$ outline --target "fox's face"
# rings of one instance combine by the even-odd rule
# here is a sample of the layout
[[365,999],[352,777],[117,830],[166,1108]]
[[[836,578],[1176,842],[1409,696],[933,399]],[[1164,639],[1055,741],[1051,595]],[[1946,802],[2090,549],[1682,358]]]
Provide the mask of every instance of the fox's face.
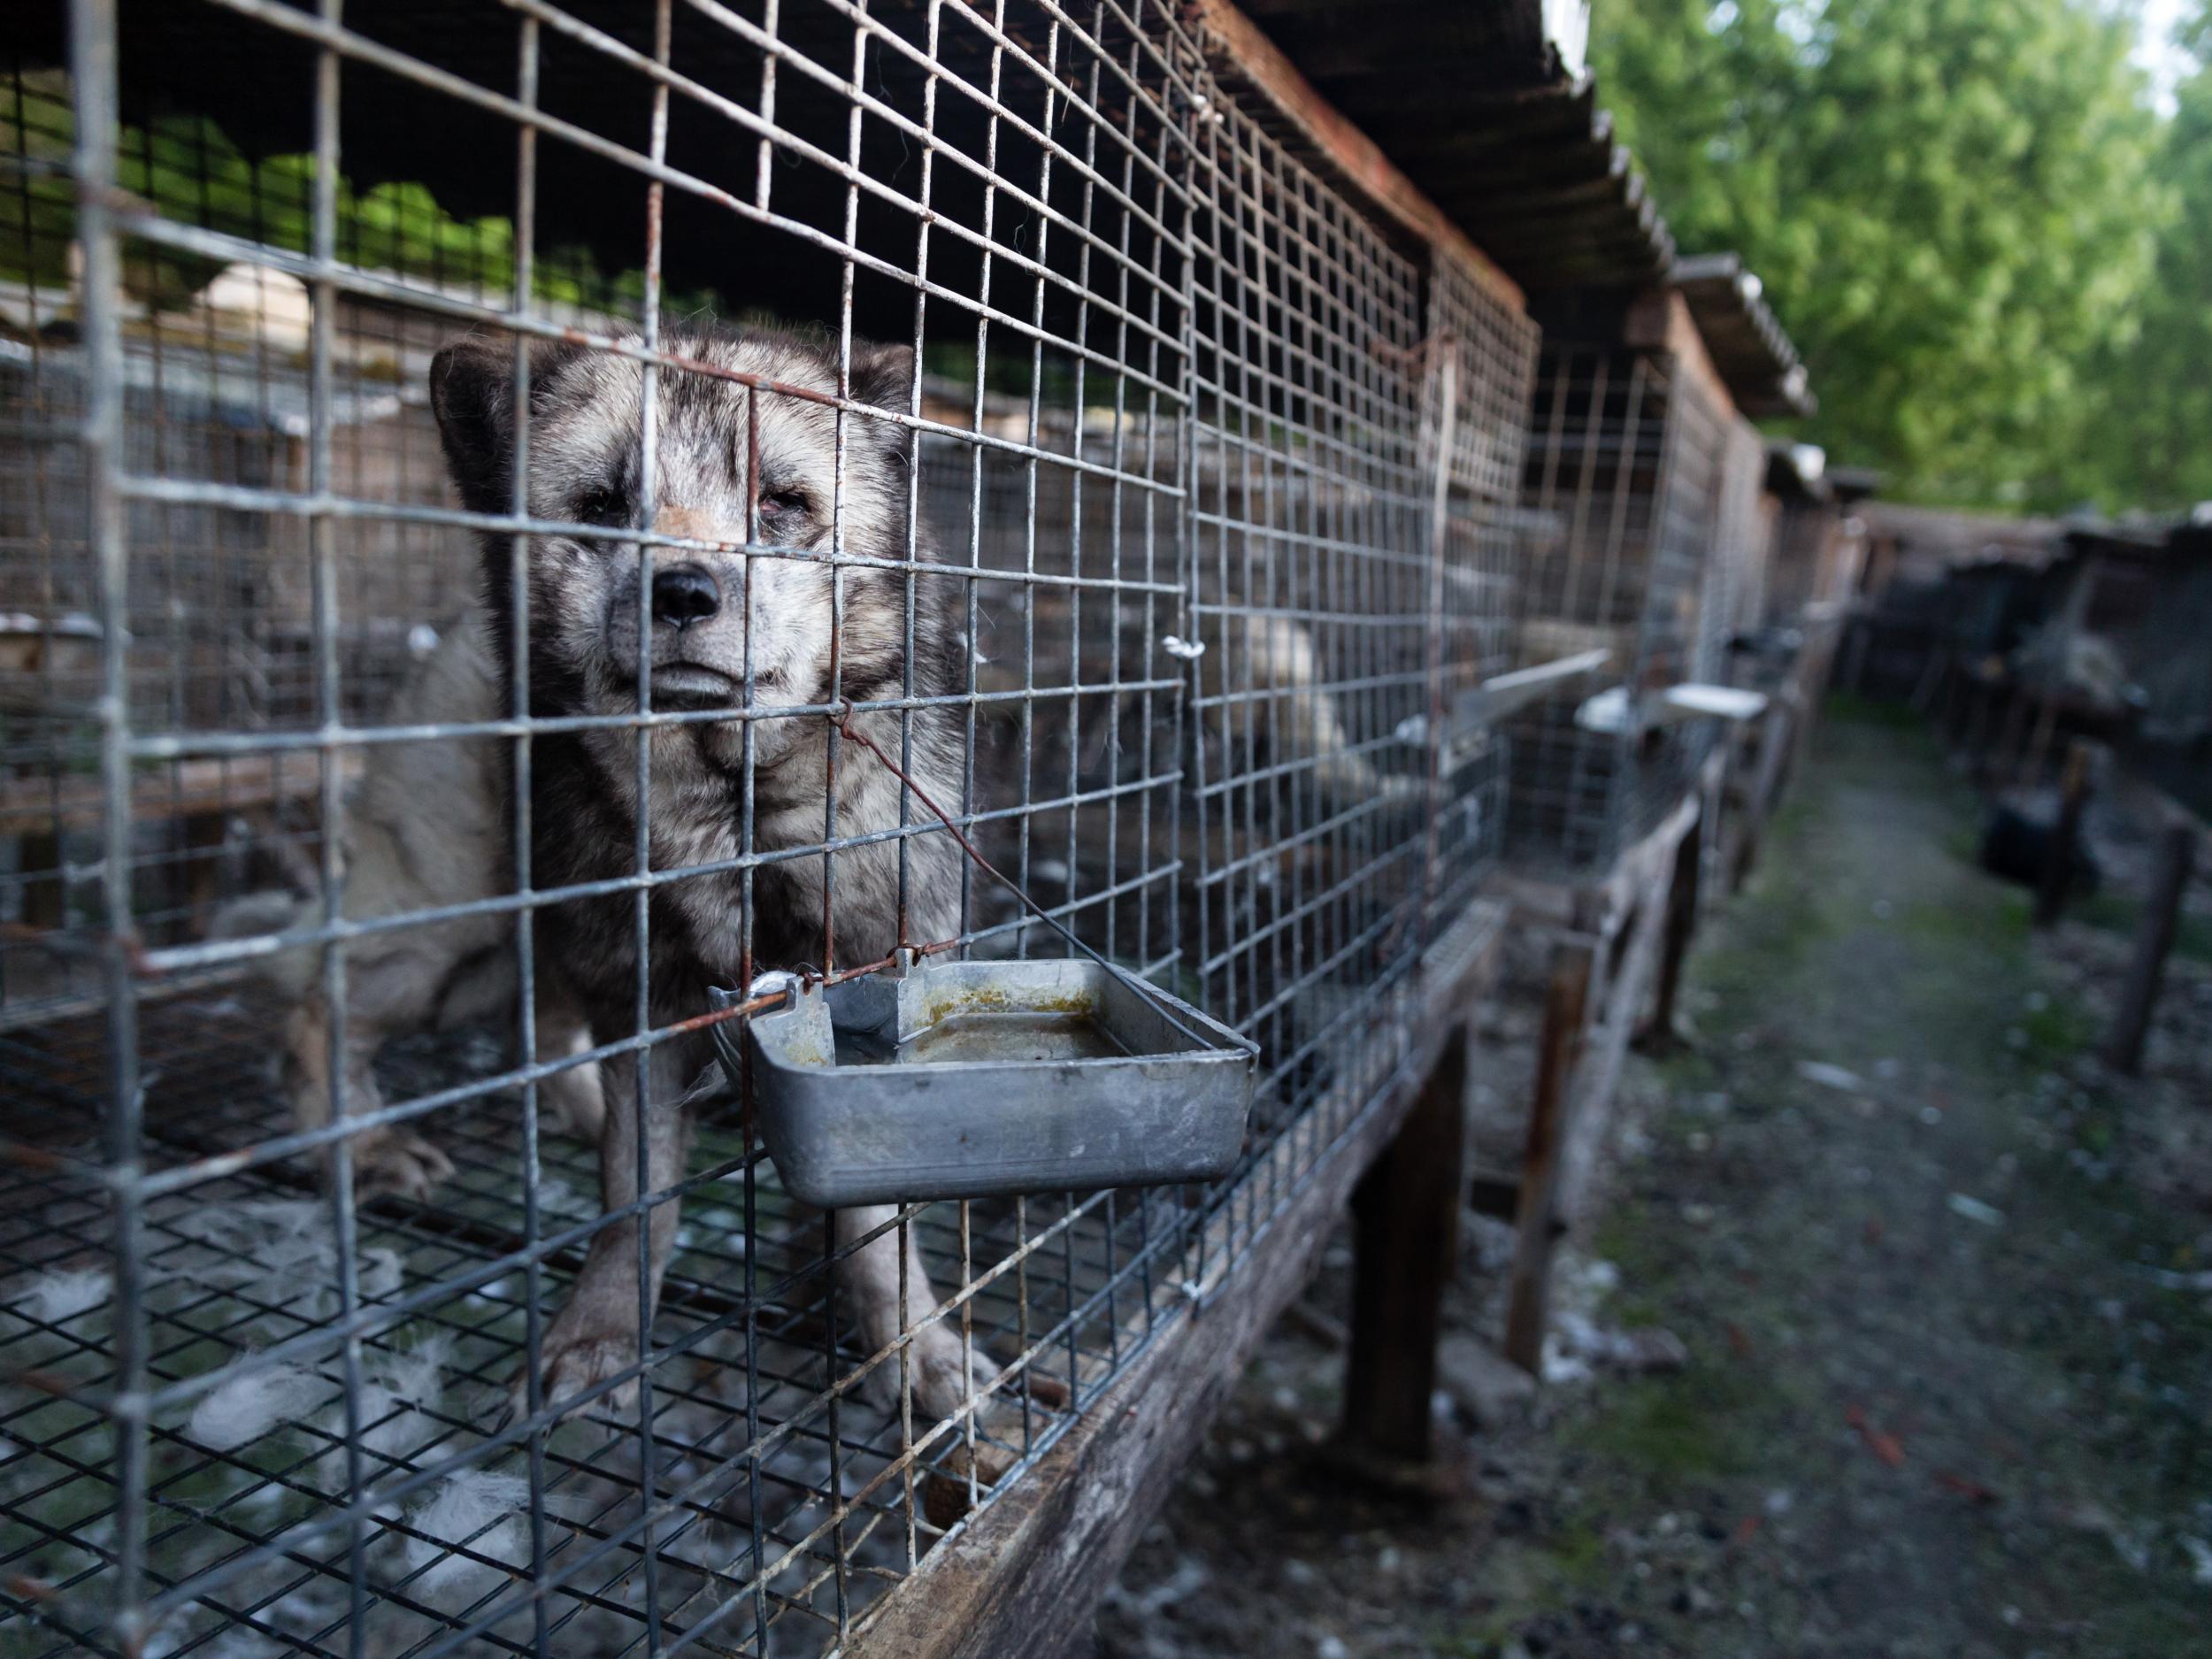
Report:
[[[821,346],[787,334],[677,328],[663,333],[662,349],[700,367],[660,369],[656,378],[651,500],[644,499],[645,367],[632,358],[566,344],[539,348],[532,357],[526,465],[528,515],[575,526],[529,538],[526,584],[533,709],[539,713],[632,713],[646,696],[654,709],[743,710],[750,675],[754,765],[771,770],[821,728],[820,707],[833,702],[899,695],[905,657],[905,580],[900,571],[847,565],[838,583],[832,554],[904,561],[911,557],[905,430],[851,411],[841,420],[833,405],[726,377],[733,373],[830,396],[836,392],[835,360]],[[516,436],[510,346],[468,340],[444,349],[432,365],[432,393],[449,466],[466,505],[486,514],[511,511]],[[909,349],[854,345],[850,377],[853,401],[904,411],[915,367]],[[496,615],[511,619],[509,541],[486,537],[487,592]],[[742,750],[736,720],[693,728],[702,750],[717,764],[735,766]],[[654,547],[649,573],[640,543],[594,533],[636,529],[706,546]]]

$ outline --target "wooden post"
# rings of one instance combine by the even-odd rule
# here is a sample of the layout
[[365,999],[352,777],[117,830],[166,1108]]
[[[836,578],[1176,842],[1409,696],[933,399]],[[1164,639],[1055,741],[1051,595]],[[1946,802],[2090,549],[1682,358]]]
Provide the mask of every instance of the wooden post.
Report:
[[2139,933],[2136,949],[2105,1049],[2105,1060],[2115,1070],[2130,1076],[2139,1074],[2149,1029],[2162,987],[2165,963],[2177,930],[2180,910],[2192,872],[2199,831],[2193,822],[2185,818],[2170,824],[2162,835],[2152,887]]
[[1978,775],[1982,753],[1986,741],[1991,710],[1992,693],[1987,682],[1977,675],[1971,689],[1970,710],[1962,745],[1972,772]]
[[1832,690],[1835,658],[1842,641],[1832,634],[1827,634],[1815,649],[1810,660],[1804,663],[1799,690],[1800,706],[1793,732],[1792,751],[1786,777],[1800,772],[1809,757],[1814,736],[1825,699]]
[[1847,648],[1849,662],[1844,677],[1847,689],[1855,696],[1864,696],[1867,664],[1870,650],[1873,623],[1870,615],[1848,618],[1845,625],[1848,634]]
[[1911,703],[1916,711],[1933,718],[1938,707],[1938,695],[1944,678],[1945,660],[1941,651],[1932,643],[1911,697]]
[[1444,1291],[1456,1272],[1463,1178],[1467,1042],[1463,1025],[1450,1035],[1398,1133],[1357,1184],[1352,1200],[1355,1236],[1354,1291],[1342,1435],[1346,1448],[1402,1462],[1424,1462],[1432,1454],[1432,1414]]
[[1547,1324],[1550,1263],[1555,1241],[1554,1221],[1566,1133],[1566,1108],[1579,1049],[1586,1001],[1592,972],[1592,953],[1586,945],[1563,945],[1555,956],[1548,993],[1538,1070],[1521,1177],[1517,1221],[1517,1238],[1510,1279],[1503,1350],[1507,1359],[1540,1378],[1542,1345]]
[[25,833],[19,844],[19,877],[23,895],[21,921],[32,931],[60,930],[66,926],[68,889],[60,835],[46,830]]
[[1961,673],[1955,652],[1949,645],[1940,647],[1942,667],[1935,723],[1945,747],[1955,747],[1958,743],[1965,701],[1962,694]]
[[1729,874],[1731,890],[1740,890],[1755,866],[1762,838],[1774,804],[1784,757],[1788,748],[1790,713],[1779,700],[1767,711],[1759,728],[1758,759],[1743,829],[1739,840],[1735,865]]
[[2060,918],[2071,886],[2082,818],[2091,785],[2093,756],[2090,743],[2078,739],[2070,746],[2063,775],[2060,807],[2047,855],[2033,915],[2033,924],[2039,927],[2054,925]]
[[1661,1055],[1672,1051],[1683,1042],[1675,1026],[1675,1009],[1681,972],[1697,921],[1701,868],[1701,838],[1694,826],[1678,846],[1669,890],[1665,931],[1655,1002],[1650,1015],[1636,1033],[1635,1044],[1641,1052]]
[[2006,704],[2004,717],[1994,752],[1987,768],[1988,775],[2001,783],[2010,774],[2016,756],[2024,737],[2029,699],[2015,684],[2005,687]]
[[2058,703],[2056,690],[2046,690],[2039,701],[2037,716],[2027,751],[2024,757],[2018,781],[2021,787],[2034,787],[2042,774],[2045,759],[2054,739]]

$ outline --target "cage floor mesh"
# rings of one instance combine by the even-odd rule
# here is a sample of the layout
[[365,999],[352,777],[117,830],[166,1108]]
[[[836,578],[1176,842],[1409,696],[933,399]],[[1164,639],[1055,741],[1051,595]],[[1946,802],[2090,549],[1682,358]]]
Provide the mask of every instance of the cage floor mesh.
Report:
[[[342,1243],[309,1171],[270,1164],[149,1202],[142,1242],[153,1448],[145,1568],[176,1608],[147,1651],[349,1653],[364,1618],[367,1652],[407,1655],[473,1623],[526,1573],[562,1584],[542,1610],[564,1654],[626,1651],[650,1619],[686,1631],[722,1613],[729,1651],[817,1651],[966,1505],[968,1450],[950,1434],[901,1471],[902,1423],[868,1391],[826,1393],[864,1358],[836,1317],[824,1217],[789,1203],[730,1122],[709,1122],[693,1169],[726,1169],[692,1194],[656,1329],[650,1436],[613,1417],[563,1423],[539,1451],[540,1525],[529,1522],[530,1446],[486,1457],[523,1358],[532,1298],[549,1318],[580,1250],[555,1248],[529,1272],[518,1102],[503,1094],[436,1125],[458,1172],[433,1206],[385,1199],[359,1207],[348,1246],[357,1293],[349,1322],[339,1286]],[[112,1244],[105,1196],[91,1185],[34,1164],[10,1170],[0,1194],[0,1572],[66,1628],[71,1609],[96,1607],[114,1565],[111,1425],[97,1401],[114,1377]],[[1172,1195],[1104,1194],[969,1206],[967,1259],[996,1272],[973,1293],[979,1348],[1025,1363],[1028,1380],[987,1418],[977,1467],[992,1473],[1034,1450],[1141,1333],[1156,1258],[1183,1210]],[[219,988],[148,1002],[140,1036],[151,1075],[144,1106],[150,1175],[250,1147],[288,1127],[274,1079],[269,1010]],[[90,1018],[0,1037],[0,1077],[12,1138],[60,1155],[96,1154],[103,1022]],[[538,1235],[548,1241],[597,1213],[594,1150],[549,1133],[541,1137]],[[406,1041],[386,1059],[412,1093],[502,1064],[488,1033]],[[941,1286],[963,1286],[960,1206],[918,1213],[923,1254]],[[530,1647],[539,1614],[524,1608],[474,1633],[484,1652]],[[0,1624],[0,1652],[63,1655],[77,1644],[19,1619]],[[634,1525],[649,1467],[651,1488],[676,1503],[645,1535]],[[238,1372],[241,1357],[274,1354],[282,1363]]]

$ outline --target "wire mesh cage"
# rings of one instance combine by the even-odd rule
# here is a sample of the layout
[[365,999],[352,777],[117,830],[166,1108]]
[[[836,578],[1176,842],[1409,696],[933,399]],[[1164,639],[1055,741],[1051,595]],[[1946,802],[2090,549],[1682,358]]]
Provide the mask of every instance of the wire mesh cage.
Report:
[[1673,724],[1654,717],[1659,695],[1676,684],[1713,679],[1723,660],[1726,598],[1709,578],[1716,563],[1730,416],[1723,396],[1694,364],[1669,350],[1547,336],[1538,363],[1522,503],[1552,526],[1551,538],[1529,565],[1520,593],[1522,661],[1532,665],[1601,649],[1609,654],[1597,696],[1556,697],[1531,705],[1510,723],[1508,854],[1518,866],[1568,872],[1600,870],[1657,823],[1689,787],[1710,741],[1704,723]]
[[1833,501],[1823,497],[1798,495],[1784,498],[1777,518],[1764,617],[1770,626],[1801,626],[1808,609],[1822,599],[1834,560],[1834,551],[1840,527],[1840,516]]
[[[1018,1478],[1268,1219],[1402,1062],[1420,954],[1463,911],[1503,833],[1500,749],[1444,718],[1453,695],[1505,664],[1532,327],[1484,273],[1395,241],[1225,90],[1169,5],[662,0],[656,6],[76,0],[34,18],[10,71],[0,442],[0,1559],[11,1654],[829,1652],[945,1532]],[[777,968],[840,982],[940,956],[989,961],[1082,951],[1203,1009],[1257,1043],[1258,1099],[1239,1170],[1210,1184],[812,1212],[789,1199],[754,1133],[747,1074],[707,1064],[708,992]]]

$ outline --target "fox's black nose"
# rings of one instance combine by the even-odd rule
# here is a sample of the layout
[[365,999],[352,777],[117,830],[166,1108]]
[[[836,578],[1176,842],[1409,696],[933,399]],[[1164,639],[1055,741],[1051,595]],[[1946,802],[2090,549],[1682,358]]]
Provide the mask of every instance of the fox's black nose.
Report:
[[705,568],[695,564],[678,564],[655,571],[652,593],[654,618],[680,629],[717,615],[722,599],[717,580]]

